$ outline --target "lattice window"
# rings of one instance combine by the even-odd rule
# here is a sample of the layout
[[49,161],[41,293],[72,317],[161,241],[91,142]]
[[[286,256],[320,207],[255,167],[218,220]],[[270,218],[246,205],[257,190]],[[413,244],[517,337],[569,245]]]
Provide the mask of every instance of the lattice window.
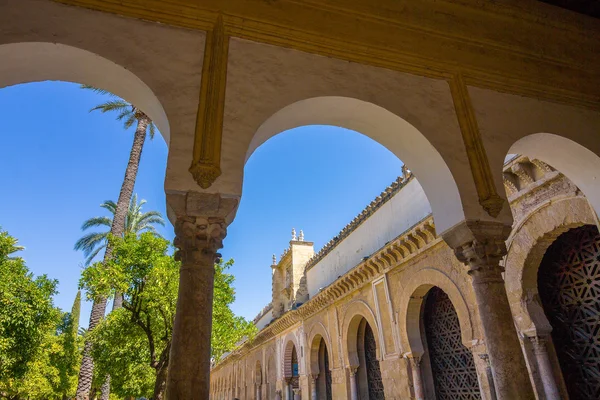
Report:
[[585,226],[580,228],[573,229],[561,235],[548,249],[542,261],[538,274],[538,288],[544,310],[552,327],[552,337],[568,392],[571,400],[600,399],[600,236],[595,226]]
[[460,327],[457,314],[447,294],[440,289],[436,287],[430,290],[427,295],[424,313],[424,322],[427,342],[437,400],[472,400],[481,398],[475,365],[472,353],[462,344]]
[[379,362],[376,356],[376,341],[372,330],[368,323],[365,327],[364,345],[365,353],[365,362],[366,366],[369,400],[384,400],[384,391]]

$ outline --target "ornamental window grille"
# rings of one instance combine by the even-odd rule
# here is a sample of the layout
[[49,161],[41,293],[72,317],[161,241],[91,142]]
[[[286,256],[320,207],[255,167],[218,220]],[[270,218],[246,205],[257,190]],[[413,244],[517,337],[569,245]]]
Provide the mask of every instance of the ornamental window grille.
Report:
[[459,320],[456,311],[451,301],[445,292],[435,286],[428,293],[425,301],[424,314],[424,324],[429,355],[434,384],[436,400],[470,400],[481,399],[476,368],[471,351],[462,344]]
[[552,338],[569,396],[570,400],[600,399],[600,236],[597,228],[591,224],[582,227],[569,230],[558,237],[545,253],[538,272],[538,287],[540,299],[546,315],[552,327]]
[[373,331],[368,323],[365,325],[364,343],[365,359],[367,378],[367,383],[369,398],[369,400],[381,400],[385,399],[384,395],[384,391],[380,368],[379,362],[376,356],[376,343]]

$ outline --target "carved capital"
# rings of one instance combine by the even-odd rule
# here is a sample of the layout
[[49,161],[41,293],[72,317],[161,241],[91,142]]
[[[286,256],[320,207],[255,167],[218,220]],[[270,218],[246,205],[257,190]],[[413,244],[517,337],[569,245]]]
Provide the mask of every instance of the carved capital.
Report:
[[468,273],[472,275],[479,275],[483,274],[490,275],[498,275],[504,270],[499,264],[501,259],[507,252],[504,240],[493,238],[488,238],[483,240],[474,240],[455,249],[456,257],[468,267]]
[[505,241],[512,227],[494,222],[474,221],[465,221],[443,234],[444,240],[454,249],[457,259],[463,263],[468,267],[468,272],[475,279],[479,281],[502,281],[501,273],[503,270],[499,263],[502,258],[507,252]]
[[422,359],[422,357],[418,356],[409,356],[407,358],[412,368],[419,369]]
[[480,353],[482,354],[478,354],[479,358],[485,362],[488,367],[490,365],[489,360],[489,355],[486,353]]
[[531,336],[533,337],[529,337],[530,343],[531,341],[533,351],[536,355],[540,354],[544,354],[548,352],[547,347],[547,343],[548,339],[546,337],[540,336]]
[[358,366],[349,366],[348,368],[347,366],[350,376],[354,376],[357,372],[358,368]]
[[174,242],[175,247],[178,249],[175,255],[176,259],[182,262],[183,265],[194,265],[206,263],[206,258],[213,258],[208,262],[211,264],[217,261],[220,256],[216,251],[222,247],[222,242],[226,235],[226,224],[222,218],[210,218],[208,219],[189,217],[178,218],[175,224],[175,230],[176,236]]

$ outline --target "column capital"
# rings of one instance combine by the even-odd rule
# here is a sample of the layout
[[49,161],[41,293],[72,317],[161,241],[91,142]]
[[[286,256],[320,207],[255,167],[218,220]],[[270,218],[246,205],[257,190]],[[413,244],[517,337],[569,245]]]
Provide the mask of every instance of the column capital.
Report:
[[175,234],[174,245],[178,249],[175,255],[176,259],[186,263],[194,263],[199,262],[198,258],[207,255],[215,258],[215,263],[220,255],[216,251],[223,247],[222,242],[226,235],[226,226],[225,221],[221,218],[181,217],[175,221]]
[[354,376],[356,373],[358,369],[358,366],[348,366],[347,368],[351,376]]
[[535,355],[539,354],[546,353],[548,352],[547,347],[548,337],[542,336],[529,336],[528,338],[531,344],[532,344],[532,348]]
[[505,242],[511,232],[511,227],[501,223],[489,221],[464,221],[442,234],[445,241],[453,249],[458,260],[465,264],[468,268],[468,273],[478,280],[493,280],[502,279],[500,274],[503,270],[499,263],[503,256],[506,255],[507,251]]

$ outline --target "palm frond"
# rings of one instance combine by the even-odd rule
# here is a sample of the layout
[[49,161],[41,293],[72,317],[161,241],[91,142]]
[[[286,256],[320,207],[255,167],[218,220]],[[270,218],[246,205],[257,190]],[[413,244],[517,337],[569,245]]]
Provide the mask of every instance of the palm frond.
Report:
[[126,120],[124,124],[125,129],[129,129],[137,120],[138,119],[134,116],[136,115],[132,113]]
[[112,221],[110,218],[106,217],[94,217],[87,220],[82,224],[81,229],[82,230],[86,230],[92,227],[105,226],[109,227],[109,229],[112,225]]
[[95,257],[97,256],[99,252],[105,248],[106,248],[106,243],[105,243],[100,246],[96,247],[86,258],[85,261],[85,265],[90,265]]
[[102,244],[106,241],[109,232],[93,232],[88,234],[87,234],[80,238],[76,243],[74,247],[75,250],[82,250],[86,257],[98,246]]
[[149,128],[149,135],[151,139],[153,139],[155,135],[156,131],[156,127],[154,123],[152,122],[151,121]]
[[80,88],[93,91],[93,92],[104,95],[108,95],[112,97],[117,97],[116,95],[104,89],[99,88],[91,85],[82,84],[81,86],[80,84]]
[[122,112],[126,109],[130,108],[132,106],[123,100],[120,99],[116,100],[111,100],[104,103],[97,105],[89,111],[94,111],[98,110],[104,113],[114,111]]
[[99,206],[107,210],[112,214],[114,215],[116,212],[117,205],[114,201],[110,200],[107,200]]

